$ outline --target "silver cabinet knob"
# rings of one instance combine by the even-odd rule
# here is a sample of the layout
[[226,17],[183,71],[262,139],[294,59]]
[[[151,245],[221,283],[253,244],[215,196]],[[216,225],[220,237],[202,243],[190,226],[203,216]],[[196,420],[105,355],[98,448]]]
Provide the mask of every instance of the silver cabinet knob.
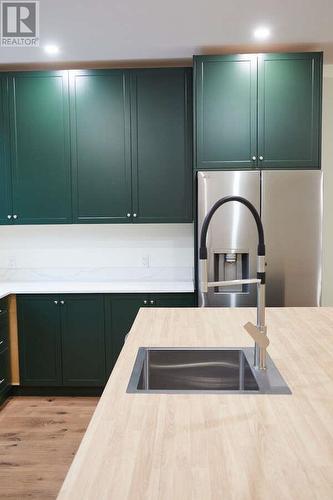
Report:
[[259,160],[262,161],[264,159],[263,156],[259,156]]
[[1,340],[0,343],[1,346],[4,342],[4,340]]
[[252,160],[255,161],[256,161],[257,157],[256,159],[256,156],[252,156]]
[[64,305],[65,303],[64,299],[63,301],[62,299],[60,302],[61,305]]
[[16,215],[15,213],[13,216],[13,219],[17,219],[18,217],[17,213]]
[[137,217],[137,214],[135,213],[133,213],[133,217]]
[[142,302],[146,305],[147,304],[147,300],[145,300]]
[[154,300],[150,300],[150,304],[153,305],[154,304]]
[[58,305],[56,304],[58,304],[58,300],[54,300],[54,304]]
[[0,380],[0,385],[6,380],[4,378]]
[[7,217],[9,219],[13,218],[12,217],[12,215],[8,214]]
[[2,310],[0,308],[0,313],[2,313]]
[[132,215],[129,213],[127,213],[127,217],[130,217]]

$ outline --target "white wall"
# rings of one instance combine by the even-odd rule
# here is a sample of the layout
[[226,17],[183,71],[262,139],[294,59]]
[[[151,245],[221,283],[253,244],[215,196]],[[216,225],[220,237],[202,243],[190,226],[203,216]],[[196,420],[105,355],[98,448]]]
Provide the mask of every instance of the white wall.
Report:
[[324,179],[324,209],[323,232],[323,276],[322,299],[322,305],[333,306],[333,65],[324,65],[324,72],[323,99],[323,135],[322,160]]
[[0,226],[0,280],[37,280],[62,279],[87,281],[128,280],[166,280],[189,281],[193,279],[193,224],[131,224],[127,225],[59,225],[27,226]]

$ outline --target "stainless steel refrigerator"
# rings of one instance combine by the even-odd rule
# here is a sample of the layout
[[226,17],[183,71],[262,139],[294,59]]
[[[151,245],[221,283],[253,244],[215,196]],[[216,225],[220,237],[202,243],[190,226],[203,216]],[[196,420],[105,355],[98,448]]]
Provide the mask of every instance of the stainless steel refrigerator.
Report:
[[[264,225],[266,248],[266,306],[320,306],[321,284],[322,199],[322,172],[313,170],[289,171],[198,171],[198,239],[205,215],[214,203],[222,197],[230,195],[240,195],[252,202],[259,212]],[[213,216],[207,236],[208,260],[208,281],[218,281],[256,277],[256,260],[257,232],[254,220],[247,208],[239,203],[231,202],[222,206]],[[198,282],[198,302],[200,306],[254,306],[256,302],[256,287],[252,285],[238,285],[232,288],[211,288],[206,295],[202,293]]]

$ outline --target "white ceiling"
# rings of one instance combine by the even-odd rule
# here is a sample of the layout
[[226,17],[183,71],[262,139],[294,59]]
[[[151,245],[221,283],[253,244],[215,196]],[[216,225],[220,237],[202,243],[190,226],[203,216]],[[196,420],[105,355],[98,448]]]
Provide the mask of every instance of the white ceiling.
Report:
[[[40,34],[41,44],[56,43],[62,48],[60,54],[51,57],[45,54],[42,48],[0,48],[0,64],[6,65],[27,63],[38,64],[52,62],[58,63],[109,61],[115,64],[135,64],[145,60],[189,60],[193,54],[243,51],[286,50],[303,50],[324,49],[326,62],[333,62],[333,0],[149,0],[40,0]],[[270,40],[260,45],[254,45],[253,30],[259,25],[267,25],[273,30]]]

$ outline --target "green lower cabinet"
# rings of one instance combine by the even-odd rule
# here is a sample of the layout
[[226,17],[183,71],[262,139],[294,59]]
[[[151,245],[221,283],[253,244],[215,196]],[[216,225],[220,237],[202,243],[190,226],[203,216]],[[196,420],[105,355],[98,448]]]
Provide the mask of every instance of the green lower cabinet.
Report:
[[2,313],[0,308],[0,352],[8,347],[8,340],[9,324],[8,315],[7,311],[3,311]]
[[29,295],[19,297],[17,302],[18,308],[19,357],[20,363],[20,381],[23,386],[60,386],[62,382],[61,357],[61,323],[59,301],[58,295]]
[[62,359],[63,385],[68,386],[103,386],[106,380],[105,371],[104,305],[104,295],[89,295],[83,294],[77,295],[61,296],[61,307],[62,335]]
[[105,382],[105,350],[104,327],[104,295],[76,294],[78,295],[30,295],[18,297],[18,317],[19,339],[20,369],[20,380],[22,386],[103,386]]
[[196,304],[195,297],[194,293],[162,293],[160,294],[156,294],[152,295],[152,299],[154,303],[153,305],[157,307],[194,307]]
[[[51,295],[20,295],[17,300],[18,315],[20,369],[20,382],[23,387],[55,387],[103,387],[109,376],[124,344],[125,337],[130,330],[140,308],[145,307],[194,307],[195,299],[194,293],[129,294],[73,294]],[[1,338],[1,313],[0,315],[0,342]]]
[[107,375],[110,374],[124,344],[125,337],[129,332],[140,308],[145,307],[191,307],[195,306],[195,297],[194,293],[161,293],[159,294],[120,294],[108,295],[106,298],[106,345],[107,367]]
[[8,312],[8,302],[7,297],[0,299],[0,317],[1,315],[2,314]]
[[149,298],[147,294],[115,294],[106,296],[106,347],[107,375],[109,376],[123,346],[125,337],[131,328],[138,312],[141,307],[147,307]]
[[0,404],[2,403],[6,396],[10,388],[9,373],[9,349],[5,349],[0,352]]
[[9,393],[11,388],[10,381],[10,360],[8,344],[9,344],[9,327],[7,305],[7,299],[0,299],[0,405],[5,400]]

